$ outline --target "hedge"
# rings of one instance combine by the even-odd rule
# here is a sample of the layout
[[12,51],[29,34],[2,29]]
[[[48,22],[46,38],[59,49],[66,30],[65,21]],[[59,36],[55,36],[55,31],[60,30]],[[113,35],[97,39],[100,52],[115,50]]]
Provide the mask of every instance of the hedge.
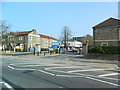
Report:
[[41,48],[41,51],[48,51],[48,48]]
[[91,53],[97,53],[110,54],[120,54],[120,47],[110,46],[97,46],[95,47],[89,48],[88,52]]

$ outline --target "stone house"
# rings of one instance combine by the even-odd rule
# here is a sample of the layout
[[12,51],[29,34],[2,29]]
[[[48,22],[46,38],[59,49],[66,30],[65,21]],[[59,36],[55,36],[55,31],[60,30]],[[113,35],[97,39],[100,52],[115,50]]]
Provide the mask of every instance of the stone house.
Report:
[[39,34],[41,38],[40,40],[41,46],[41,48],[47,48],[51,47],[52,42],[58,42],[58,40],[52,37],[45,35]]
[[15,52],[15,49],[20,49],[22,51],[29,51],[35,47],[43,48],[47,48],[51,46],[51,42],[53,42],[57,41],[57,39],[44,35],[37,33],[37,31],[33,29],[34,30],[29,31],[19,32],[10,32],[9,34],[2,36],[2,48],[6,50],[14,50]]
[[93,27],[93,34],[94,46],[119,46],[120,44],[120,20],[118,19],[112,18],[110,18],[98,24]]
[[16,32],[10,32],[8,35],[4,35],[2,38],[3,49],[10,50],[14,50],[17,46],[17,49],[21,49],[22,51],[24,51],[22,50],[29,51],[28,49],[34,47],[38,45],[40,46],[40,37],[38,33],[37,34],[36,30],[33,29],[32,31]]

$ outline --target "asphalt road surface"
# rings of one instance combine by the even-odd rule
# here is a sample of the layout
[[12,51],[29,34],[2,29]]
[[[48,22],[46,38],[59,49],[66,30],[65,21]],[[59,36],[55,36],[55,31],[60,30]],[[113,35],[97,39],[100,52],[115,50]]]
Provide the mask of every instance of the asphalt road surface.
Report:
[[119,89],[119,80],[120,80],[118,76],[119,76],[118,70],[117,63],[108,63],[90,62],[84,62],[82,61],[87,59],[79,58],[75,59],[71,58],[75,56],[76,55],[68,54],[62,54],[64,55],[60,55],[42,56],[27,55],[21,56],[3,56],[1,60],[2,62],[2,66],[1,64],[2,69],[2,73],[0,83],[3,87],[4,88],[18,89],[20,88],[24,89],[29,88],[64,88],[69,90],[72,88],[87,88],[85,89],[94,88],[100,88]]

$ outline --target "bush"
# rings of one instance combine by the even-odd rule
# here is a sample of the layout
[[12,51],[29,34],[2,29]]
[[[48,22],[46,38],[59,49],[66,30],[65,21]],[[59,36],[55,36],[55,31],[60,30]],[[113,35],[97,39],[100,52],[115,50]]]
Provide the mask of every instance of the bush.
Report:
[[120,47],[110,46],[95,46],[97,47],[93,47],[88,50],[89,53],[97,53],[110,54],[120,54]]
[[23,49],[23,52],[27,52],[27,49]]
[[41,48],[41,51],[48,51],[48,48]]

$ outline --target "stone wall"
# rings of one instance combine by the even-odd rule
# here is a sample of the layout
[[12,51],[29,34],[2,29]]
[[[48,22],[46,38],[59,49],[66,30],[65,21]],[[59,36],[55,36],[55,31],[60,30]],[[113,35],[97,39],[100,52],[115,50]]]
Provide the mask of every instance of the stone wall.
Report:
[[119,28],[116,26],[117,27],[113,26],[115,27],[111,27],[107,26],[109,27],[101,27],[93,28],[93,32],[94,42],[94,46],[101,46],[102,43],[108,43],[108,46],[118,46],[118,39],[120,42],[120,28]]
[[93,53],[89,53],[86,55],[84,55],[84,58],[89,59],[95,59],[108,60],[119,60],[120,59],[120,55],[118,54],[105,54]]

